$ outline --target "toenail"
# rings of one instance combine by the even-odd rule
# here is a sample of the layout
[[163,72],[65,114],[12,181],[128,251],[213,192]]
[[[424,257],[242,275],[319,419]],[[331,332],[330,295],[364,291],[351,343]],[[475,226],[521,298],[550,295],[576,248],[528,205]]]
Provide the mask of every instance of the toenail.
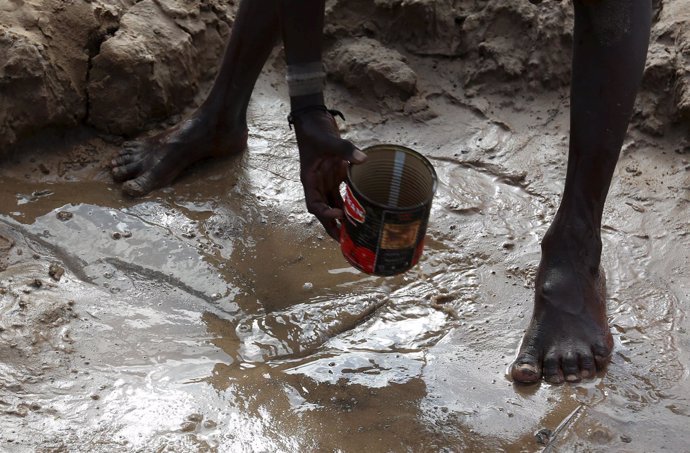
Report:
[[572,374],[565,376],[565,380],[569,382],[575,382],[579,380],[578,376],[573,374]]
[[536,366],[529,364],[521,364],[517,366],[519,373],[530,375],[537,375],[538,373]]

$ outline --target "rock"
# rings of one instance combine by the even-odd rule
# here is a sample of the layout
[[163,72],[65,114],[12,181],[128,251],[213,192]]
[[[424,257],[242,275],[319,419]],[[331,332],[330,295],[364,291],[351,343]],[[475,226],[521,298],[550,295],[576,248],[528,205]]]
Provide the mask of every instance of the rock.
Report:
[[49,267],[49,275],[53,280],[58,281],[59,281],[64,274],[65,270],[60,265],[56,263],[52,263]]
[[461,80],[465,86],[482,85],[497,91],[515,91],[511,84],[499,83],[507,81],[522,85],[552,88],[565,85],[569,82],[573,17],[572,8],[569,2],[549,2],[545,5],[538,6],[526,1],[491,0],[480,2],[468,0],[379,0],[375,2],[336,0],[327,11],[329,22],[335,24],[326,29],[333,37],[352,36],[367,36],[375,38],[386,44],[393,43],[400,45],[413,54],[449,57],[462,57]]
[[140,131],[153,121],[163,119],[189,105],[198,91],[198,83],[214,76],[236,6],[217,0],[172,0],[168,1],[102,0],[80,1],[48,0],[27,0],[0,3],[0,142],[0,155],[22,138],[47,127],[66,127],[89,123],[102,131],[118,133],[134,133]]
[[68,211],[59,211],[56,215],[57,218],[62,221],[67,221],[73,218],[73,213]]
[[535,435],[535,439],[539,445],[547,445],[550,441],[553,435],[553,433],[550,429],[546,428],[542,428],[536,432]]
[[88,87],[90,103],[89,123],[101,130],[116,134],[135,134],[152,122],[164,119],[188,106],[199,90],[199,82],[214,75],[229,27],[212,12],[207,10],[208,2],[199,0],[195,1],[155,2],[151,0],[143,0],[128,9],[122,17],[117,33],[101,45],[99,54],[93,58]]
[[47,126],[74,126],[86,117],[86,79],[89,61],[88,47],[92,34],[100,27],[92,12],[92,6],[86,2],[65,2],[61,0],[36,0],[17,2],[4,2],[0,8],[0,107],[0,154],[21,137]]
[[690,11],[685,0],[665,0],[652,29],[651,41],[643,80],[635,110],[635,119],[643,131],[656,135],[662,135],[669,125],[679,121],[690,122],[690,51]]
[[[417,75],[407,64],[404,57],[398,52],[385,47],[375,40],[367,38],[361,38],[354,40],[346,40],[338,44],[327,54],[326,63],[329,75],[335,79],[341,81],[350,89],[356,90],[365,96],[373,96],[379,100],[404,101],[411,97],[416,91]],[[402,109],[402,103],[398,102],[396,106]]]

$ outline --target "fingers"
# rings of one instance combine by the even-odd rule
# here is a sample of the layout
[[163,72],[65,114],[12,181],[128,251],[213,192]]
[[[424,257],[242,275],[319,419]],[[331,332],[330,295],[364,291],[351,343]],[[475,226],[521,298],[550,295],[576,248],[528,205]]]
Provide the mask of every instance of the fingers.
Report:
[[316,216],[328,234],[336,240],[339,240],[339,227],[337,220],[342,219],[344,214],[342,209],[343,203],[339,190],[339,186],[342,179],[341,171],[344,163],[338,159],[333,159],[329,162],[322,162],[302,172],[302,179],[308,212]]
[[344,214],[343,210],[337,207],[333,207],[325,201],[326,194],[314,187],[308,189],[305,185],[305,197],[308,211],[316,217],[330,236],[336,240],[339,240],[339,226],[336,220],[342,219]]
[[336,220],[342,218],[343,212],[341,209],[333,208],[324,203],[314,203],[310,206],[308,205],[309,212],[315,215],[326,231],[331,237],[337,241],[339,240],[340,228]]

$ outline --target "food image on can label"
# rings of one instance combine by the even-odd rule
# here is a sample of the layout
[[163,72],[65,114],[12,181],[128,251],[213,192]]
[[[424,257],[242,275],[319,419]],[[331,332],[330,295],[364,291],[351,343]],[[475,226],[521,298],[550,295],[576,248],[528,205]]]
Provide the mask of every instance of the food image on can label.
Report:
[[343,256],[355,267],[364,272],[384,276],[399,274],[408,270],[418,262],[422,252],[431,205],[437,184],[437,177],[429,161],[417,152],[398,145],[378,145],[363,150],[367,155],[366,163],[349,166],[343,199],[346,221],[342,223],[340,243]]
[[383,229],[381,241],[381,248],[391,250],[413,248],[416,244],[421,221],[417,221],[409,224],[396,224],[388,223],[383,225]]

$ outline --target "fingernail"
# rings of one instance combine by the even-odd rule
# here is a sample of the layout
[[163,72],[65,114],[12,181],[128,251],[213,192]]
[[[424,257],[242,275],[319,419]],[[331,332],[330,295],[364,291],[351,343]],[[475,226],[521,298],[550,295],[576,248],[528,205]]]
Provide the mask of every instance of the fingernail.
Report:
[[366,154],[361,151],[356,149],[352,152],[353,162],[358,163],[360,163],[366,160]]

